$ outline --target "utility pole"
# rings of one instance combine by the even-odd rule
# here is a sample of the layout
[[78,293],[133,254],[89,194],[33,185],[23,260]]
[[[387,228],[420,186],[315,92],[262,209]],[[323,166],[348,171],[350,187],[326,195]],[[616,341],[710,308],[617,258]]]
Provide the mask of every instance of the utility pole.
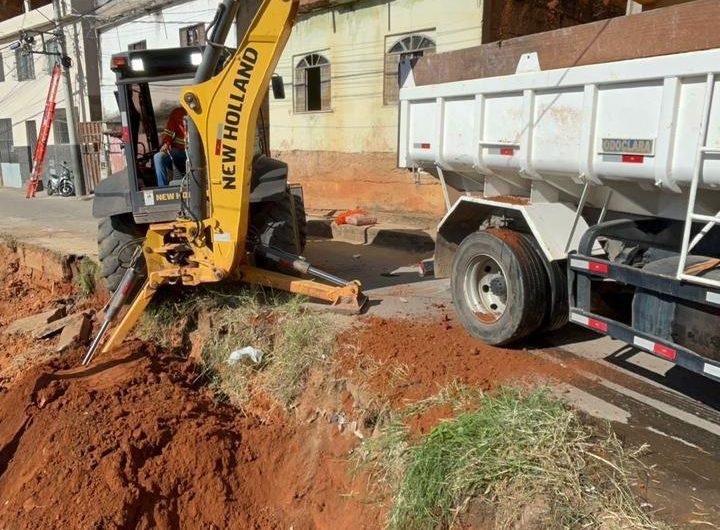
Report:
[[[85,188],[84,175],[77,129],[77,115],[73,93],[70,65],[63,61],[62,67],[63,69],[64,89],[67,124],[69,134],[70,166],[73,172],[76,195],[81,196],[85,194]],[[60,0],[53,0],[54,21],[56,26],[55,33],[61,58],[68,57],[64,30],[61,25],[61,5]]]

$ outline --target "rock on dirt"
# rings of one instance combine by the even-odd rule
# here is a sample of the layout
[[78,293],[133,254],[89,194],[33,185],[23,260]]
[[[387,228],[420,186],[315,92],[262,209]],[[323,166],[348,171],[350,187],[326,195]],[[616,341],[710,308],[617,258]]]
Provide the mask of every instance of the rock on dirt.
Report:
[[59,332],[77,320],[78,320],[81,314],[76,313],[71,315],[61,318],[38,328],[32,333],[33,338],[38,339],[42,339],[47,338]]
[[27,317],[19,319],[11,323],[4,331],[5,334],[30,334],[41,328],[66,316],[66,310],[64,306],[57,306],[59,307],[44,312]]
[[56,352],[63,352],[73,347],[83,345],[87,343],[91,334],[92,326],[91,321],[85,313],[79,313],[71,317],[63,328],[56,348]]

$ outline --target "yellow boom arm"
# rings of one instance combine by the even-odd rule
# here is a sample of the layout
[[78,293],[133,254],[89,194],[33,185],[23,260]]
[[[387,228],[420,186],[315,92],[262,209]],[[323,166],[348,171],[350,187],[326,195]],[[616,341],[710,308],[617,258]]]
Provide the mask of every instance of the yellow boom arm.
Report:
[[[199,164],[193,157],[193,138],[201,140],[202,146],[200,160],[202,167],[190,167],[191,179],[198,174],[207,175],[207,186],[200,189],[199,200],[208,202],[208,216],[202,219],[179,219],[173,222],[150,225],[143,247],[143,254],[147,269],[147,278],[125,315],[103,348],[107,352],[120,344],[131,330],[159,287],[168,283],[194,286],[231,278],[324,299],[336,305],[361,309],[359,282],[331,286],[256,268],[247,262],[247,236],[248,232],[252,160],[257,118],[273,72],[289,36],[299,0],[263,0],[249,29],[236,52],[219,73],[208,80],[182,89],[182,103],[197,130],[196,136],[190,128],[189,141],[190,165]],[[218,19],[224,20],[223,30],[213,32],[227,35],[231,18],[237,11],[238,3],[225,0],[218,11]],[[102,332],[94,341],[84,361],[87,365],[101,341]],[[114,299],[110,305],[116,310],[123,303]],[[209,42],[209,46],[222,46],[222,43]],[[203,61],[211,55],[207,49]],[[108,328],[107,320],[102,327],[103,331]]]
[[207,228],[212,241],[212,265],[224,274],[231,274],[244,260],[249,211],[252,160],[257,118],[273,72],[289,36],[299,0],[264,0],[250,28],[233,58],[219,75],[199,85],[185,88],[182,93],[182,102],[204,141],[204,148],[209,180],[208,190],[210,209],[210,217]]

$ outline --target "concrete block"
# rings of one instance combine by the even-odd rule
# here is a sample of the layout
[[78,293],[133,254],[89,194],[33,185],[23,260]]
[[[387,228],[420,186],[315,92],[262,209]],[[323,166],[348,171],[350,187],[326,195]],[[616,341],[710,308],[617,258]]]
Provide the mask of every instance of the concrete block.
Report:
[[62,318],[66,315],[66,310],[64,306],[59,307],[34,315],[17,320],[10,324],[3,332],[5,334],[30,334],[43,327]]
[[333,222],[332,225],[332,237],[334,239],[354,244],[365,244],[367,241],[367,227],[361,226],[356,226],[345,224],[339,225]]
[[88,342],[91,332],[91,320],[83,313],[73,315],[74,318],[64,327],[60,336],[56,350],[58,352],[63,352],[73,347],[85,344]]

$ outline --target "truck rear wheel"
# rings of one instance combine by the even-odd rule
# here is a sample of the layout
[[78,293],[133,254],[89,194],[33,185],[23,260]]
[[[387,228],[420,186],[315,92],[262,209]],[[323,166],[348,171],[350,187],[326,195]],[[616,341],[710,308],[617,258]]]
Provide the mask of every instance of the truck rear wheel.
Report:
[[104,218],[99,222],[98,239],[98,252],[101,265],[101,274],[105,281],[109,292],[114,292],[118,286],[135,249],[136,244],[140,244],[146,235],[146,227],[135,224],[131,215],[125,214]]
[[540,257],[528,239],[522,234],[510,230],[491,229],[470,234],[458,248],[453,265],[452,280],[452,296],[461,321],[467,330],[474,336],[491,345],[504,345],[523,339],[538,329],[545,319],[548,287],[547,274]]

